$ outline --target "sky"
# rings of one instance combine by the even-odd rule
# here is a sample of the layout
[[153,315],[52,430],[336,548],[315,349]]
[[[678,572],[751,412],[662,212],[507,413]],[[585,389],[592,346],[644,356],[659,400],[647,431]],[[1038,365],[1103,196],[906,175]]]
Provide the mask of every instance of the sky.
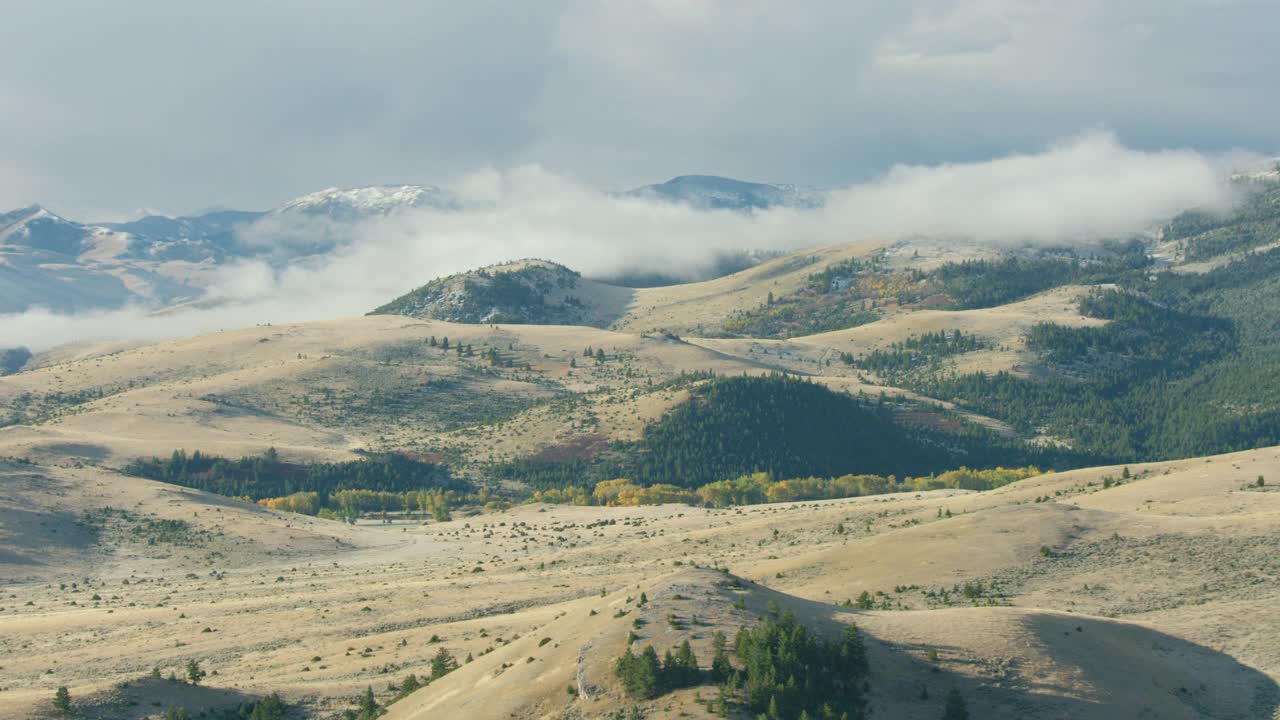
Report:
[[1280,27],[1280,3],[1275,0],[898,0],[620,0],[523,2],[402,0],[222,0],[218,2],[42,0],[6,6],[0,28],[0,209],[39,203],[79,220],[119,220],[147,212],[182,214],[217,207],[264,209],[323,187],[393,183],[458,184],[485,173],[509,174],[531,166],[580,186],[613,191],[691,173],[845,188],[893,177],[897,167],[938,168],[1045,152],[1070,138],[1102,133],[1128,152],[1280,153],[1280,93],[1275,92],[1274,28]]

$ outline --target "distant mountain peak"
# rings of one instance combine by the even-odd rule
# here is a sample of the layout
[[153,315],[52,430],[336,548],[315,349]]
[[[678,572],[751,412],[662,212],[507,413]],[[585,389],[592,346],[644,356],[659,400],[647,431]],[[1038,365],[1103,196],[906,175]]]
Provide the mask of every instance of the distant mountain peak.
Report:
[[38,203],[0,215],[0,224],[9,224],[24,223],[42,219],[63,223],[75,224]]
[[81,250],[88,231],[83,225],[66,219],[39,205],[33,205],[0,215],[0,244],[21,246],[41,251],[53,252],[65,255],[77,255]]
[[814,208],[822,206],[825,201],[825,194],[820,190],[789,184],[757,183],[710,175],[681,175],[662,183],[640,187],[622,194],[627,197],[642,197],[683,203],[702,209],[728,209],[746,211],[777,207]]
[[442,209],[453,209],[457,204],[451,194],[436,186],[426,185],[377,185],[352,188],[341,188],[333,187],[304,195],[287,202],[278,209],[276,213],[299,213],[311,215],[325,215],[338,220],[343,220],[372,215],[383,215],[411,208],[428,207]]

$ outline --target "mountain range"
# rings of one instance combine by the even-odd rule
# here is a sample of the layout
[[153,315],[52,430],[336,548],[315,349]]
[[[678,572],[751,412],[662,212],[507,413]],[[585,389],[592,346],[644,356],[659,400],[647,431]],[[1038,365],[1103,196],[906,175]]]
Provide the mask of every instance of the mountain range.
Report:
[[[42,206],[35,205],[0,214],[0,313],[22,312],[38,306],[61,312],[117,308],[130,304],[160,307],[200,298],[216,268],[241,259],[265,259],[278,267],[298,258],[330,251],[336,242],[304,229],[304,242],[278,237],[278,229],[298,220],[320,219],[348,227],[374,217],[418,209],[449,211],[461,209],[464,204],[449,190],[427,185],[389,185],[341,189],[330,188],[295,198],[270,211],[219,210],[191,216],[169,217],[156,214],[127,222],[80,222],[65,218]],[[660,184],[649,185],[615,195],[687,204],[698,208],[747,212],[774,207],[816,208],[822,204],[822,192],[791,185],[753,183],[712,176],[681,176]]]

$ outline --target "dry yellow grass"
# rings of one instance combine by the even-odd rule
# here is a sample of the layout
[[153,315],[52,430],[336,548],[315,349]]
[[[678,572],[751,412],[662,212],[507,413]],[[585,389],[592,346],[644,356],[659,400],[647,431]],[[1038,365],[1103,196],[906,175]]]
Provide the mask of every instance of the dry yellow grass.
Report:
[[[831,359],[839,352],[866,352],[926,331],[959,328],[1003,347],[959,357],[956,369],[1019,369],[1031,364],[1020,339],[1034,321],[1087,325],[1072,300],[1086,288],[1061,288],[999,309],[898,313],[868,326],[785,341],[673,338],[642,333],[659,327],[687,334],[798,286],[825,264],[871,251],[870,245],[817,249],[707,283],[594,296],[605,314],[624,313],[613,329],[547,326],[473,326],[381,316],[239,330],[157,343],[109,343],[55,349],[24,373],[0,378],[0,411],[32,413],[26,423],[0,429],[0,456],[31,457],[36,465],[0,460],[0,717],[47,717],[54,687],[68,685],[87,717],[153,718],[171,703],[213,708],[276,690],[314,717],[334,717],[368,686],[388,702],[387,683],[426,673],[439,647],[470,663],[391,706],[388,718],[595,718],[630,708],[609,670],[631,630],[662,650],[688,638],[706,665],[711,631],[734,632],[778,604],[824,633],[854,622],[864,631],[874,669],[869,694],[876,718],[937,718],[947,689],[960,688],[975,718],[1268,718],[1280,703],[1280,566],[1273,542],[1280,523],[1280,448],[1130,467],[1093,468],[1036,477],[985,493],[942,491],[716,510],[681,506],[626,508],[524,506],[436,523],[401,517],[350,525],[269,511],[216,496],[120,475],[110,469],[130,458],[188,448],[237,457],[275,446],[288,458],[345,459],[364,449],[458,450],[480,460],[516,457],[589,437],[629,439],[688,396],[686,390],[647,387],[690,370],[734,374],[789,370],[845,392],[890,393],[952,407],[865,379]],[[647,718],[703,716],[712,689],[697,687],[642,704]],[[153,667],[180,675],[189,658],[216,672],[202,689],[147,677]],[[891,248],[893,263],[934,264],[969,252],[940,244],[917,258]],[[431,336],[476,347],[471,358],[427,346]],[[491,409],[502,422],[451,424],[453,416]],[[490,347],[513,365],[492,370],[482,356]],[[177,534],[155,535],[160,519],[185,523]],[[606,350],[604,365],[582,356],[586,347]],[[668,614],[699,619],[680,628],[665,622]],[[865,591],[874,610],[847,607]],[[562,413],[554,397],[580,399]],[[993,419],[970,418],[1006,433]]]
[[[872,701],[878,717],[935,718],[947,688],[961,687],[976,717],[1268,717],[1278,696],[1280,622],[1271,610],[1280,596],[1272,537],[1280,523],[1280,492],[1247,487],[1259,474],[1280,478],[1280,448],[1132,468],[1132,479],[1104,489],[1103,477],[1120,478],[1121,468],[1098,468],[1041,476],[986,493],[950,491],[715,510],[678,506],[615,508],[530,506],[425,525],[406,520],[351,526],[246,507],[225,499],[95,470],[0,464],[0,555],[7,582],[0,605],[0,635],[7,653],[0,675],[0,715],[31,717],[63,683],[78,697],[108,697],[157,665],[164,675],[194,657],[219,674],[206,684],[237,693],[279,692],[317,713],[338,711],[368,685],[387,700],[386,684],[411,672],[423,675],[439,646],[472,664],[393,705],[390,717],[598,717],[631,706],[607,672],[639,610],[625,598],[648,594],[641,642],[667,647],[689,636],[705,664],[709,634],[750,623],[774,600],[820,629],[854,621],[866,633],[873,662]],[[121,528],[90,538],[71,521],[106,506],[128,509],[134,518],[178,518],[211,535],[193,548],[140,542]],[[647,702],[648,718],[699,712],[694,689]],[[143,717],[165,686],[134,686],[144,703],[121,717]],[[855,611],[837,604],[866,590],[875,599],[875,611]],[[738,591],[717,571],[688,569],[692,565],[721,567],[755,582]],[[701,624],[677,631],[663,622],[668,614],[696,614]],[[967,581],[983,587],[975,600],[954,591]],[[586,692],[574,699],[565,688],[580,683]],[[925,593],[951,592],[949,605]]]
[[885,244],[874,242],[860,242],[810,249],[768,261],[737,273],[708,281],[673,286],[638,289],[626,314],[614,323],[614,330],[635,333],[669,331],[681,334],[700,335],[722,323],[738,311],[764,304],[770,292],[779,297],[794,292],[805,285],[809,275],[821,271],[831,264],[847,259],[866,256]]
[[[34,395],[38,406],[49,408],[32,422],[0,429],[0,455],[55,460],[73,458],[118,465],[137,455],[166,454],[180,446],[230,456],[259,453],[272,445],[291,458],[349,459],[356,449],[381,449],[410,436],[422,443],[452,443],[451,409],[433,404],[430,381],[450,383],[472,403],[486,397],[503,407],[520,400],[546,398],[561,392],[618,391],[649,380],[662,381],[685,371],[712,371],[724,374],[762,371],[757,364],[679,341],[570,326],[479,326],[372,315],[344,320],[251,328],[127,348],[52,353],[39,368],[0,379],[0,407],[17,405],[22,395]],[[317,409],[324,389],[361,397],[380,391],[396,397],[417,396],[421,405],[396,414],[327,415]],[[430,336],[475,346],[477,354],[467,358],[425,345]],[[484,347],[494,347],[519,367],[494,374],[482,356]],[[605,350],[611,359],[602,366],[580,355],[587,346]],[[91,393],[89,401],[74,405],[50,400],[55,394]],[[572,358],[582,367],[570,368]]]
[[1080,286],[1063,286],[1005,306],[972,310],[922,310],[892,314],[879,321],[849,329],[796,338],[788,342],[801,346],[812,346],[836,353],[845,352],[857,355],[874,351],[925,333],[958,329],[963,333],[978,336],[991,345],[991,349],[963,354],[952,363],[958,372],[1017,370],[1032,365],[1035,359],[1026,351],[1024,337],[1035,323],[1047,322],[1073,327],[1101,326],[1105,321],[1080,315],[1076,301],[1091,288]]

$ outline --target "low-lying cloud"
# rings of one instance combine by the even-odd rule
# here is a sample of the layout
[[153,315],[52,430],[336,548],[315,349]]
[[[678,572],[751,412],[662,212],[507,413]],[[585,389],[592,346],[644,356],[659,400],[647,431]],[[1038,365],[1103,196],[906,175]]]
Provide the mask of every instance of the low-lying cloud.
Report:
[[1226,211],[1234,201],[1229,172],[1253,159],[1245,155],[1208,155],[1190,151],[1145,152],[1123,147],[1112,134],[1096,130],[1060,142],[1039,153],[1009,156],[984,162],[930,166],[897,166],[873,182],[832,190],[823,209],[778,208],[750,213],[703,209],[639,198],[612,196],[537,166],[481,171],[460,180],[454,188],[464,210],[412,210],[345,226],[309,219],[298,226],[281,226],[279,217],[246,230],[248,240],[267,244],[318,238],[336,249],[280,269],[258,261],[229,265],[215,274],[205,304],[159,315],[140,307],[66,315],[39,309],[0,318],[6,345],[25,344],[37,350],[70,341],[188,335],[265,323],[281,323],[359,315],[435,277],[505,260],[534,257],[558,261],[591,276],[650,271],[696,273],[725,252],[782,250],[853,241],[927,236],[1001,243],[1067,243],[1139,233],[1189,207]]

